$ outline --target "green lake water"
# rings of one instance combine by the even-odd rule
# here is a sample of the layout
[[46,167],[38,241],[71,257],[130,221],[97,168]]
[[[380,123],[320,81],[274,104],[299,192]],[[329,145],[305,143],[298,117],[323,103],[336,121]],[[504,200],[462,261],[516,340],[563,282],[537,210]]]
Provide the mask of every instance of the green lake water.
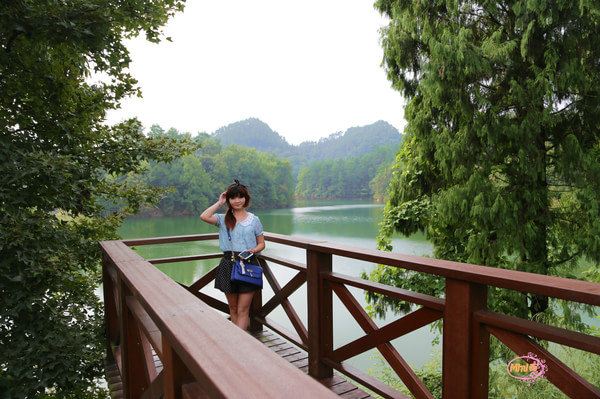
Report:
[[[379,204],[351,201],[315,201],[296,204],[293,208],[251,211],[260,217],[266,231],[276,233],[326,241],[357,247],[375,249],[378,224],[382,216],[383,206]],[[197,217],[171,217],[173,218],[128,219],[119,231],[123,238],[136,238],[209,233],[217,231],[216,227],[204,223]],[[402,356],[414,367],[421,367],[439,349],[431,343],[436,334],[427,326],[412,333],[397,339],[392,342]],[[137,247],[137,251],[146,259],[219,252],[218,241],[211,241],[145,246]],[[364,335],[362,330],[334,294],[334,347],[336,348]],[[216,265],[219,260],[210,260],[160,265],[156,266],[175,280],[184,284],[191,284]],[[409,238],[394,237],[394,252],[418,255],[429,255],[433,246],[422,236],[416,235]],[[332,271],[358,277],[361,272],[373,270],[375,264],[334,256]],[[297,261],[305,264],[306,258],[304,250],[267,242],[264,253]],[[373,350],[348,360],[350,364],[367,372],[380,363]],[[288,298],[306,325],[306,286],[304,285]],[[282,287],[294,275],[296,271],[271,263],[272,268]],[[290,330],[294,331],[284,311],[279,307],[268,316]],[[212,284],[201,291],[224,301],[224,294],[212,288]],[[380,327],[402,316],[388,314],[385,319],[375,318],[375,322]],[[365,306],[364,291],[349,287],[359,302]],[[264,302],[274,294],[266,283],[263,293]]]

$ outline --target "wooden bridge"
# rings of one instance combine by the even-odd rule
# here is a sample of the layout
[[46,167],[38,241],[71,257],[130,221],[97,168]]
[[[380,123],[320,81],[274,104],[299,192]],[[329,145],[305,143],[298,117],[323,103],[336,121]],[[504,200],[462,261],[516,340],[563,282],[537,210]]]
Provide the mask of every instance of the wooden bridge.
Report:
[[[490,333],[518,355],[533,353],[547,364],[546,378],[570,398],[599,398],[600,391],[536,342],[540,340],[556,343],[600,355],[600,338],[490,311],[486,308],[488,287],[496,287],[596,306],[600,305],[600,285],[581,281],[345,246],[268,233],[265,240],[306,250],[306,264],[270,256],[262,256],[268,261],[296,270],[295,276],[282,287],[268,267],[263,272],[274,293],[273,298],[263,298],[261,293],[256,295],[252,304],[250,334],[240,331],[212,308],[228,313],[227,304],[199,291],[214,279],[214,269],[189,286],[181,286],[151,265],[156,264],[220,258],[220,253],[146,260],[132,250],[130,246],[211,240],[218,238],[212,234],[102,242],[103,260],[103,282],[109,359],[114,365],[109,374],[113,395],[129,398],[326,398],[331,397],[364,398],[374,394],[387,398],[405,398],[402,394],[371,376],[347,364],[346,360],[376,347],[415,398],[434,398],[390,341],[443,318],[442,348],[443,398],[488,398],[488,389]],[[438,298],[332,272],[333,255],[407,269],[441,277],[445,282],[445,298]],[[380,328],[373,322],[347,287],[355,287],[416,305],[418,309]],[[365,332],[364,336],[335,349],[333,343],[333,294],[338,297]],[[306,327],[287,298],[306,283],[308,322]],[[267,317],[277,306],[282,306],[295,331],[288,331]],[[357,387],[345,377],[361,385]]]

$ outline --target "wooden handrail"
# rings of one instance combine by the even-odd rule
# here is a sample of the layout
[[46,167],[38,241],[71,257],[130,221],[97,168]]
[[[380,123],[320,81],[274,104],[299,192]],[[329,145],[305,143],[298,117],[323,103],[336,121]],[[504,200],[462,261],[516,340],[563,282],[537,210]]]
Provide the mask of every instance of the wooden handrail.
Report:
[[[271,233],[265,233],[265,240],[322,253],[412,270],[442,277],[536,294],[588,304],[600,307],[600,284],[558,277],[483,266],[424,257],[400,254],[377,250],[353,247],[324,241],[318,241],[302,238]],[[178,242],[210,240],[219,238],[217,234],[201,234],[180,236],[137,239],[123,241],[127,246],[161,244]]]
[[[415,397],[429,398],[433,397],[390,342],[397,337],[443,317],[443,364],[444,398],[469,397],[487,397],[489,345],[490,332],[513,350],[527,349],[547,358],[564,376],[554,370],[548,379],[569,396],[584,393],[600,396],[600,392],[529,338],[536,337],[595,353],[600,352],[600,339],[563,329],[487,311],[488,286],[498,287],[592,305],[600,305],[600,284],[550,276],[353,247],[332,243],[265,232],[265,240],[306,250],[307,265],[267,254],[263,258],[300,272],[282,287],[270,270],[266,270],[267,279],[275,295],[263,304],[260,294],[253,304],[253,323],[263,323],[309,352],[309,375],[321,378],[331,376],[333,369],[339,370],[385,397],[405,397],[398,392],[348,365],[344,360],[374,347],[378,348]],[[176,334],[169,327],[176,317],[171,314],[163,314],[154,310],[167,305],[154,298],[149,302],[143,295],[150,295],[147,288],[159,289],[155,280],[160,276],[156,272],[148,273],[148,263],[125,246],[163,244],[179,242],[215,240],[218,234],[195,235],[138,239],[106,243],[112,245],[108,262],[128,270],[105,268],[105,284],[122,281],[125,288],[105,287],[105,295],[130,291],[136,300],[112,301],[115,309],[107,313],[107,321],[124,315],[117,305],[130,304],[144,331],[156,328],[145,317],[141,309],[145,310],[161,332],[167,355],[171,347],[180,357],[180,369],[187,370],[208,394],[223,392],[215,389],[217,373],[208,375],[202,371],[207,364],[191,358],[188,346],[193,333],[186,330]],[[353,259],[407,269],[440,277],[446,281],[445,298],[438,298],[332,272],[332,256]],[[348,285],[424,307],[380,328],[371,319],[348,290]],[[332,299],[334,292],[367,334],[339,348],[333,348]],[[308,330],[303,324],[287,298],[305,282],[307,287]],[[226,304],[198,291],[212,280],[215,274],[213,270],[188,287],[195,302],[199,298],[212,307],[225,311]],[[265,317],[279,304],[283,307],[296,331],[291,332]],[[207,315],[206,309],[198,306],[187,296],[183,302],[178,298],[168,296],[170,305],[186,314],[191,311]],[[158,259],[152,263],[167,263],[213,258],[219,254],[209,254]],[[180,371],[178,378],[165,376],[171,382],[177,380],[180,386],[191,379]],[[231,326],[218,316],[217,330]],[[108,325],[109,337],[115,337],[115,327]],[[216,331],[199,329],[202,334],[209,335]],[[220,348],[219,354],[226,357],[226,348]],[[161,285],[168,278],[161,274]],[[216,361],[211,358],[211,366],[217,367]]]
[[[114,268],[122,285],[119,291],[129,290],[131,297],[126,296],[122,302],[125,306],[121,312],[136,312],[138,319],[143,309],[153,322],[144,324],[159,328],[162,338],[162,354],[165,370],[170,370],[165,376],[165,397],[180,397],[181,386],[189,381],[189,376],[199,384],[206,395],[212,398],[245,398],[249,397],[274,398],[297,396],[300,391],[304,397],[336,397],[333,393],[276,355],[240,329],[233,327],[228,321],[213,310],[133,251],[120,241],[106,241],[101,243],[105,256],[106,267]],[[121,344],[128,343],[126,351],[130,357],[138,353],[140,345],[131,345],[131,340],[125,338],[133,335],[129,331],[121,331]],[[135,381],[126,379],[126,397],[137,397],[143,386],[134,391]],[[131,369],[127,371],[127,359],[123,359],[122,374],[131,376]],[[128,328],[137,331],[139,326],[129,323]]]

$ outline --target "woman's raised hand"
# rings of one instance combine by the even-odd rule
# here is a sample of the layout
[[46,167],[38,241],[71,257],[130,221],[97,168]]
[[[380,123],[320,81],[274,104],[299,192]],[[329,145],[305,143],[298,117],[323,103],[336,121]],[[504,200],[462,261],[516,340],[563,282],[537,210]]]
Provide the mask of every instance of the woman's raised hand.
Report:
[[226,202],[226,191],[224,192],[222,192],[219,197],[218,202],[220,205],[224,205]]

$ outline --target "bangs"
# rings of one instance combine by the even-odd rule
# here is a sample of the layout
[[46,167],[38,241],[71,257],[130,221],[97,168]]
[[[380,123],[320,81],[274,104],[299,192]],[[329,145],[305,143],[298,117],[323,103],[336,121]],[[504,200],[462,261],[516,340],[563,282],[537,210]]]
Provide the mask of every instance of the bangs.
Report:
[[241,197],[248,199],[249,197],[248,193],[246,188],[240,185],[234,185],[227,190],[226,197],[227,199]]

